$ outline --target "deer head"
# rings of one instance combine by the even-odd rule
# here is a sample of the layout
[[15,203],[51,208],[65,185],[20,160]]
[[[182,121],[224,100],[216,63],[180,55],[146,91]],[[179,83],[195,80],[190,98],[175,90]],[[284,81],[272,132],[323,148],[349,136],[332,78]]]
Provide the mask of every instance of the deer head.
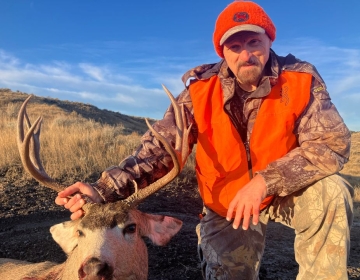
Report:
[[[175,148],[173,148],[162,135],[155,131],[146,118],[146,123],[153,134],[162,144],[172,158],[174,165],[173,169],[162,178],[145,188],[138,191],[135,183],[135,193],[124,200],[113,203],[103,204],[92,203],[90,198],[84,197],[87,202],[83,207],[85,214],[83,218],[76,221],[70,221],[53,226],[50,230],[54,239],[68,256],[60,279],[147,279],[148,265],[147,249],[142,239],[143,235],[149,238],[157,245],[165,245],[180,229],[183,224],[180,220],[166,216],[143,213],[136,209],[137,205],[147,197],[169,183],[177,176],[184,166],[189,151],[188,142],[188,137],[191,126],[186,128],[184,108],[179,106],[169,90],[162,86],[173,104],[176,120],[177,131]],[[26,112],[26,107],[31,95],[24,102],[18,114],[17,133],[17,141],[22,163],[25,169],[41,184],[58,192],[65,188],[47,174],[41,162],[40,155],[40,134],[42,117],[39,117],[32,125]],[[24,121],[28,127],[25,134]]]

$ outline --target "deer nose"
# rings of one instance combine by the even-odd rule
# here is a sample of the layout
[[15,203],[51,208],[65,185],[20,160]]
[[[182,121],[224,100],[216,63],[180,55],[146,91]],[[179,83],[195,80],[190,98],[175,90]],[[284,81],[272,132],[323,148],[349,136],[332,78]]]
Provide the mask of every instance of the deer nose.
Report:
[[97,258],[90,258],[85,262],[79,270],[78,273],[80,279],[87,280],[103,280],[112,279],[113,269],[108,263],[102,261]]

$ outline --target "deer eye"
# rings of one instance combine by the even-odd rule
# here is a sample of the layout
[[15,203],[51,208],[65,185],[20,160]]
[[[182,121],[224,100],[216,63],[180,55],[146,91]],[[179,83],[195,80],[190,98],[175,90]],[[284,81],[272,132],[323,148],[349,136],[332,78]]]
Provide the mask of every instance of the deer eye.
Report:
[[85,235],[84,234],[83,231],[79,230],[77,230],[76,233],[77,237],[81,237]]
[[127,234],[132,234],[136,232],[136,224],[130,224],[124,228],[123,231],[124,235]]

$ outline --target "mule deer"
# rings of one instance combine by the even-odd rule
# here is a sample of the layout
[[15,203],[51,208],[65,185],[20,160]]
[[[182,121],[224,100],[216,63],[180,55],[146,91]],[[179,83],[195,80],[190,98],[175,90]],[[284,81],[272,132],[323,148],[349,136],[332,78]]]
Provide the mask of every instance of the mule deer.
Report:
[[[62,265],[48,262],[38,263],[31,263],[9,259],[0,259],[0,279],[68,279],[99,280],[122,279],[147,279],[148,271],[148,257],[147,248],[141,237],[147,236],[156,245],[165,245],[181,228],[182,222],[176,218],[139,212],[136,207],[141,201],[173,180],[182,169],[188,153],[188,134],[191,127],[185,128],[184,110],[178,105],[170,92],[163,86],[173,105],[176,117],[177,134],[175,148],[170,145],[163,136],[154,130],[146,119],[147,125],[154,135],[163,145],[172,158],[174,165],[173,169],[165,176],[144,189],[138,190],[135,183],[135,193],[126,199],[121,201],[105,204],[95,204],[85,197],[87,203],[82,207],[85,213],[83,217],[75,221],[69,221],[52,226],[50,230],[53,238],[60,246],[67,255],[67,259]],[[59,184],[46,174],[40,159],[40,133],[42,117],[39,117],[32,126],[25,110],[31,95],[24,102],[19,112],[18,119],[18,146],[24,168],[38,181],[45,186],[60,192],[64,187]],[[25,136],[24,130],[24,120],[29,128]]]

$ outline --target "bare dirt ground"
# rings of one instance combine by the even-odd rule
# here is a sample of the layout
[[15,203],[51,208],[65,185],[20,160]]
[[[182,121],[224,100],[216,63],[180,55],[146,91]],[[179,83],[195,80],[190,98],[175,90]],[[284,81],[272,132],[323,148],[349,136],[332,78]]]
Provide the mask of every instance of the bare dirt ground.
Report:
[[[49,230],[50,225],[69,219],[69,212],[53,204],[55,193],[40,186],[34,181],[24,181],[16,178],[17,168],[11,168],[7,170],[0,170],[0,258],[14,258],[34,262],[47,261],[61,262],[65,260],[65,255],[51,237]],[[149,279],[159,280],[164,279],[190,279],[194,280],[201,279],[197,254],[197,238],[195,232],[195,227],[198,222],[198,214],[202,207],[198,194],[194,186],[185,186],[175,182],[150,198],[141,205],[139,209],[154,213],[159,212],[180,218],[184,223],[183,228],[166,247],[156,247],[147,242],[149,251]],[[292,229],[275,223],[270,223],[267,234],[267,245],[260,272],[260,279],[295,279],[298,268],[294,258],[293,244],[294,234]],[[350,279],[360,279],[360,221],[355,220],[351,233],[351,252],[348,269]]]

